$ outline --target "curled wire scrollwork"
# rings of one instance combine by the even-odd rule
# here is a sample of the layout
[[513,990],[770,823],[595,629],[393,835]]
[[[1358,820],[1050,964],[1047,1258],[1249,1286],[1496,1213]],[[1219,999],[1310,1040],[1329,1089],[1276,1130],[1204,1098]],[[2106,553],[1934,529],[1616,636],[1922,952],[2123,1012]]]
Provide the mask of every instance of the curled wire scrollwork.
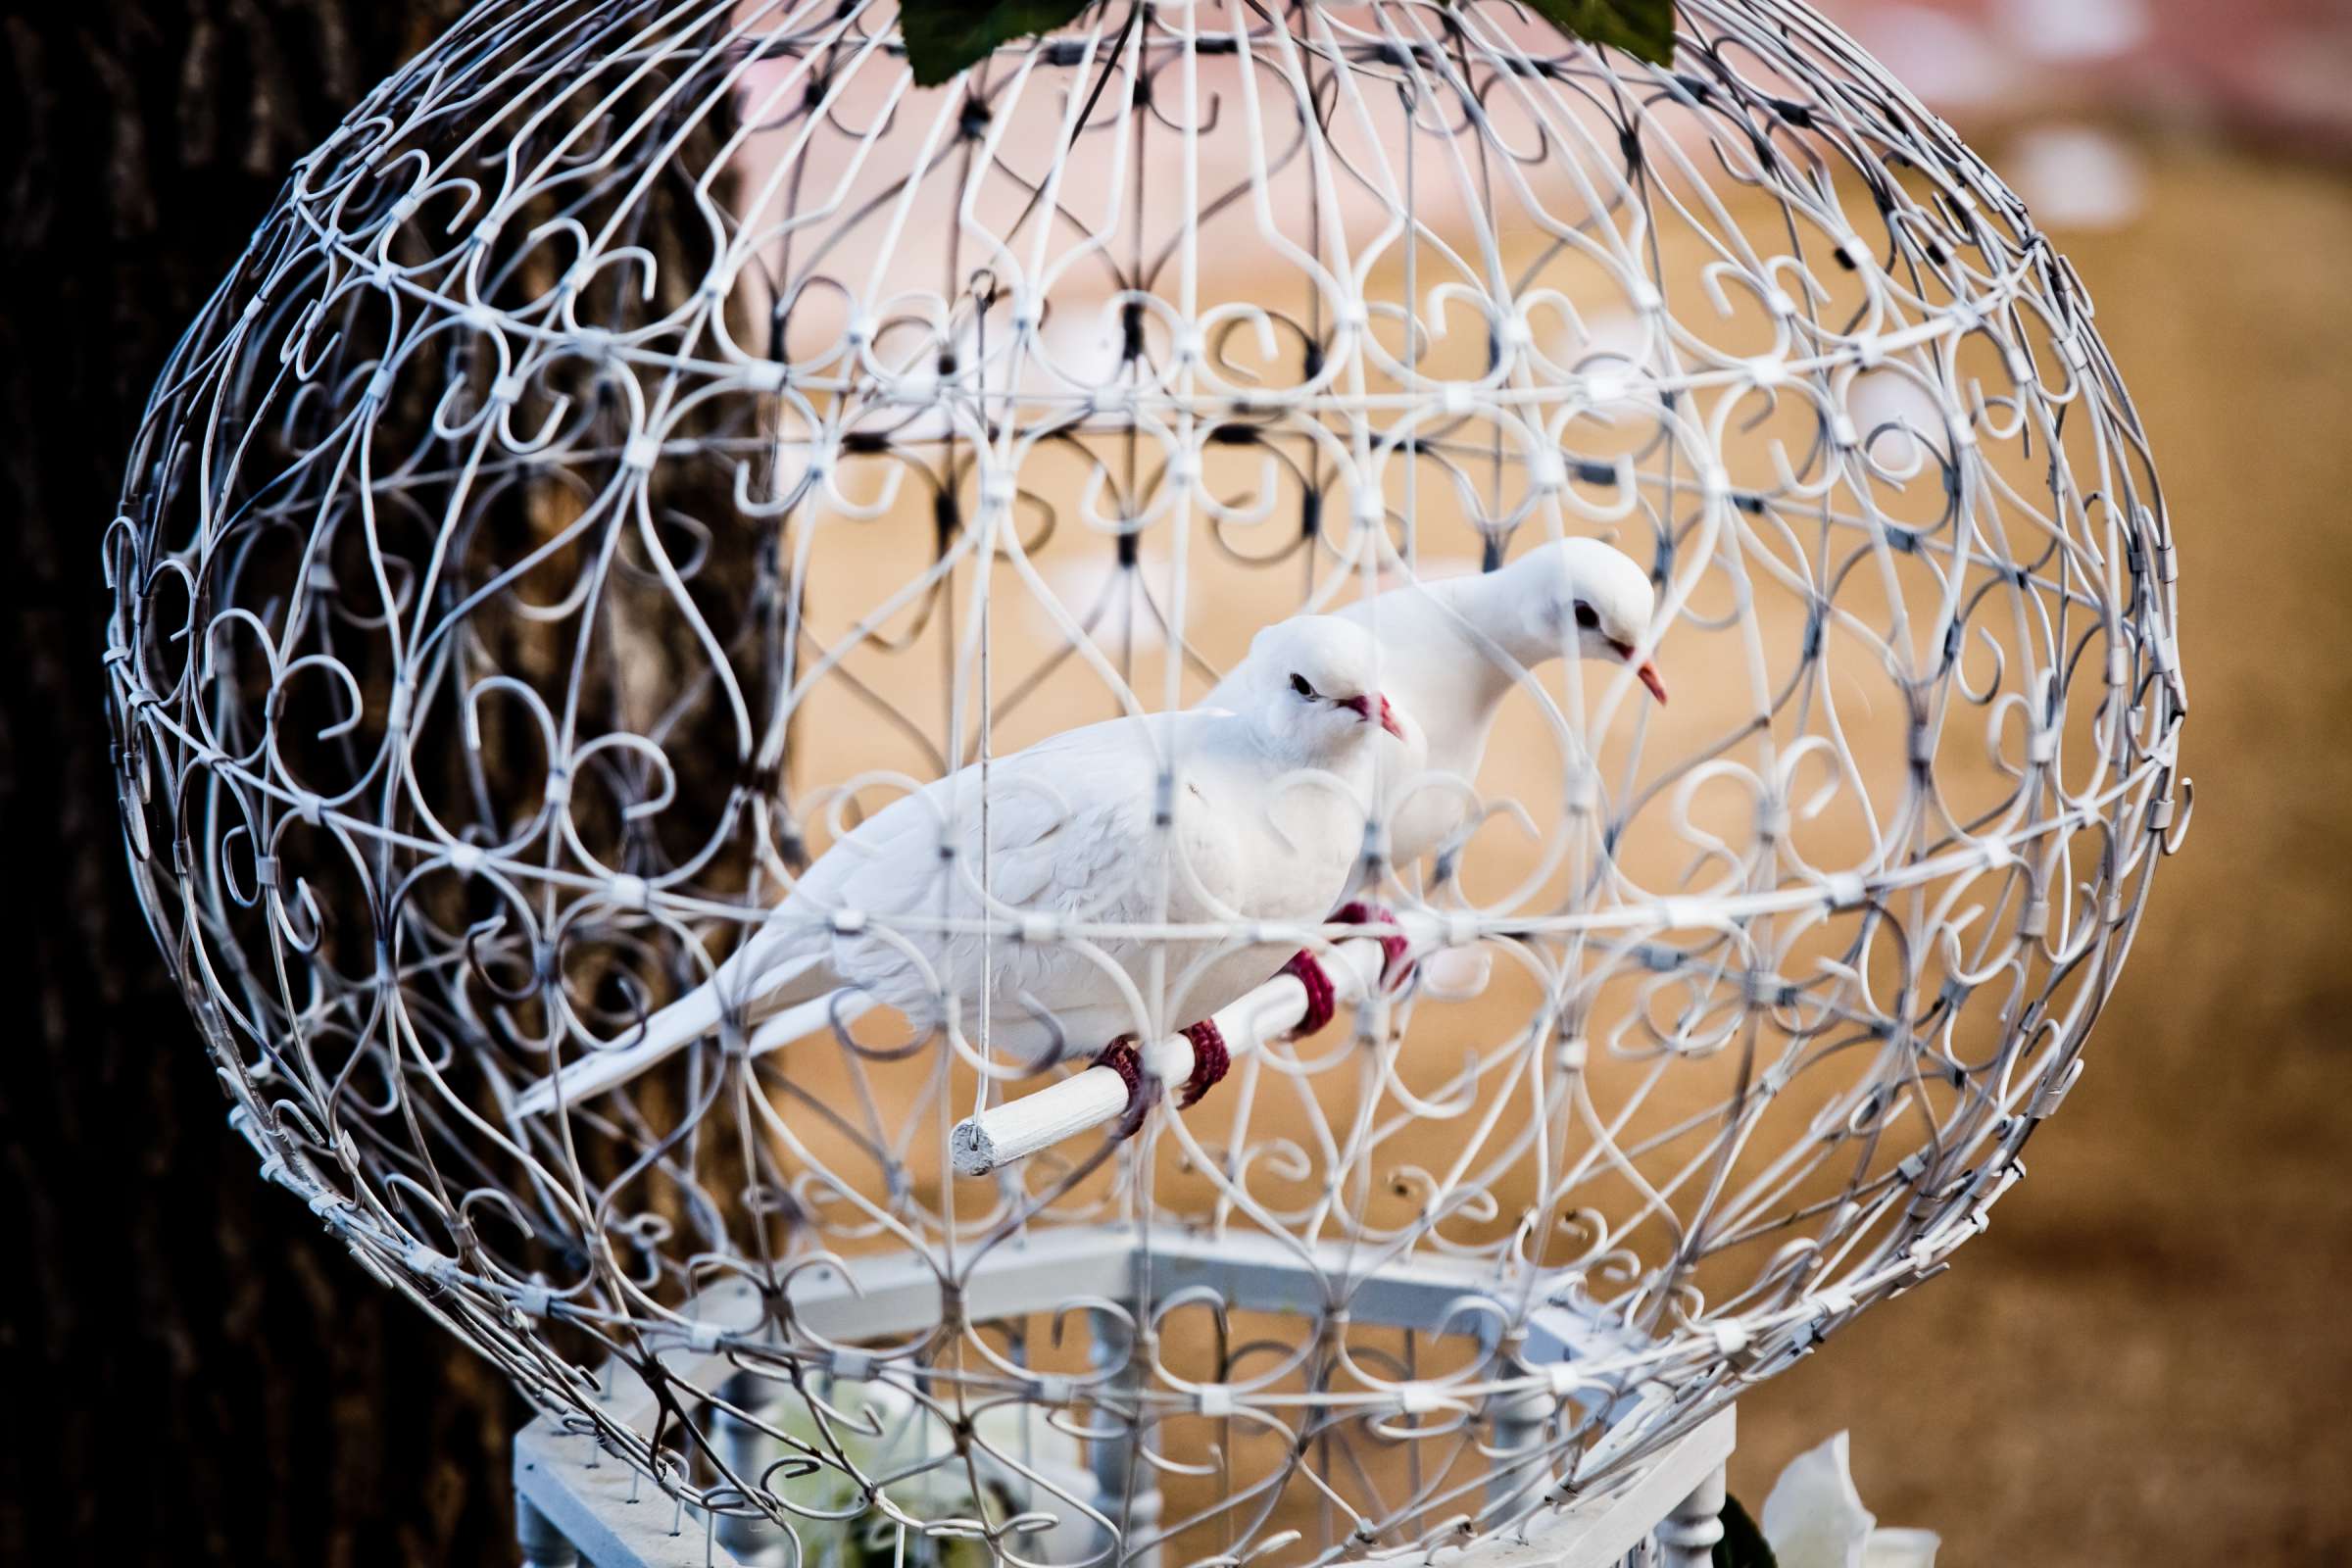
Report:
[[[974,1540],[1007,1563],[1101,1561],[1159,1544],[1204,1562],[1412,1553],[1505,1531],[1641,1458],[1872,1303],[1939,1269],[2018,1173],[2018,1151],[2070,1088],[2153,878],[2188,821],[2172,528],[2138,423],[2074,277],[1997,176],[1795,0],[1684,0],[1674,71],[1569,42],[1504,0],[1107,7],[992,56],[953,91],[912,90],[887,0],[479,6],[308,158],[161,377],[103,544],[122,815],[138,889],[249,1139],[373,1274],[414,1294],[571,1432],[718,1519]],[[780,1049],[733,1015],[656,1074],[537,1117],[514,1100],[558,1063],[631,1044],[660,1006],[703,981],[825,848],[917,783],[1079,720],[1197,701],[1261,620],[1508,561],[1562,534],[1606,538],[1651,573],[1674,707],[1571,672],[1519,670],[1483,770],[1437,758],[1404,797],[1456,802],[1463,824],[1426,865],[1372,859],[1385,902],[1444,923],[1478,985],[1421,981],[1313,1039],[1268,1042],[1210,1102],[1123,1146],[1082,1138],[980,1183],[947,1175],[954,1117],[1037,1076],[967,1016],[900,1021],[838,998],[810,1038]],[[1130,1272],[1030,1299],[1000,1292],[1026,1248],[1132,1237]],[[957,868],[1006,930],[1086,953],[1200,934],[1024,924],[978,864]],[[605,1367],[648,1390],[648,1422],[614,1415]],[[941,950],[877,920],[922,973]]]

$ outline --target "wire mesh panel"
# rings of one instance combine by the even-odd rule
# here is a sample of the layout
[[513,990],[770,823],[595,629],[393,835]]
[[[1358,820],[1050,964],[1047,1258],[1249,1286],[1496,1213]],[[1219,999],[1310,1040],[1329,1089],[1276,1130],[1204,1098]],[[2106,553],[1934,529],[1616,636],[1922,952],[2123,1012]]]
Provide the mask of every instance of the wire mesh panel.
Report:
[[[1518,1527],[1565,1494],[1603,1485],[1870,1304],[1936,1271],[2020,1171],[2019,1149],[2064,1093],[2185,808],[2170,527],[2137,423],[2075,276],[1993,174],[1833,27],[1785,0],[1684,0],[1672,72],[1586,46],[1506,3],[1106,4],[933,90],[912,85],[888,4],[602,3],[486,3],[378,91],[301,169],[166,370],[105,542],[122,809],[141,896],[267,1172],[584,1440],[714,1513],[793,1528],[806,1553],[1303,1560],[1414,1553]],[[1008,887],[985,823],[945,906],[786,907],[818,938],[894,946],[920,987],[836,991],[782,1028],[719,968],[833,849],[925,783],[973,768],[949,811],[1004,811],[986,772],[1076,725],[1200,705],[1267,624],[1349,612],[1425,760],[1352,797],[1356,914],[1210,919]],[[1185,1107],[1135,1072],[1133,1114],[970,1177],[950,1162],[957,1123],[1082,1069],[1112,1041],[1014,1004],[1006,977],[1061,954],[1121,975],[1139,1040],[1200,1022],[1209,971],[1258,978],[1394,921],[1419,968],[1313,1033],[1238,1040],[1229,1077]],[[1562,540],[1598,541],[1640,583],[1640,625],[1542,585]],[[1184,778],[1161,758],[1154,808],[1102,859],[1181,862]],[[708,1027],[631,1076],[607,1071],[671,1004],[703,995]],[[592,1371],[616,1356],[653,1392],[649,1423],[622,1422]],[[1431,677],[1433,642],[1477,656],[1451,686]]]

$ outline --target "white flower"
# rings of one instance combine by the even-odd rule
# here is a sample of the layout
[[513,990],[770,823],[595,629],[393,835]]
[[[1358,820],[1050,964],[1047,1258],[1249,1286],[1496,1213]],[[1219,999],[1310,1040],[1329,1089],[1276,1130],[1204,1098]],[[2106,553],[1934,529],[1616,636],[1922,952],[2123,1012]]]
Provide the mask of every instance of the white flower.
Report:
[[[1095,1490],[1079,1442],[1052,1423],[1044,1406],[1003,1397],[973,1410],[973,1465],[958,1457],[947,1421],[898,1386],[879,1380],[864,1383],[832,1381],[824,1397],[841,1416],[830,1422],[831,1442],[826,1441],[806,1399],[787,1389],[770,1418],[826,1460],[812,1475],[772,1479],[770,1485],[787,1503],[819,1515],[855,1514],[862,1496],[861,1479],[882,1482],[897,1512],[914,1520],[940,1522],[1033,1510],[1059,1515],[1076,1524],[1025,1537],[1030,1560],[1054,1560],[1061,1545],[1091,1540],[1092,1530],[1066,1498],[1093,1496]],[[902,1561],[893,1515],[877,1507],[854,1517],[796,1519],[806,1568],[848,1568]],[[903,1560],[945,1568],[977,1568],[987,1560],[986,1548],[950,1534],[935,1540],[912,1536]],[[993,1495],[986,1505],[971,1493],[974,1469]],[[834,1445],[855,1473],[846,1472],[834,1458]]]
[[1936,1533],[1922,1529],[1878,1529],[1874,1515],[1862,1504],[1849,1471],[1849,1435],[1843,1431],[1790,1462],[1784,1470],[1764,1502],[1759,1526],[1782,1568],[1933,1568],[1940,1540]]

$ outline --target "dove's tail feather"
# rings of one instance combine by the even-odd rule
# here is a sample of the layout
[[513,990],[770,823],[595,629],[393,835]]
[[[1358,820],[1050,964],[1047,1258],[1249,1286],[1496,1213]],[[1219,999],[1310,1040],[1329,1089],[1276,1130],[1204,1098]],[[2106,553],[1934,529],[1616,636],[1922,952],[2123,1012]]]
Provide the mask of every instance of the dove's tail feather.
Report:
[[[553,1110],[560,1086],[564,1100],[578,1102],[635,1078],[693,1042],[717,1031],[730,1004],[747,1008],[756,1004],[793,1009],[791,1016],[812,1018],[805,1034],[831,1015],[831,994],[842,986],[822,953],[770,963],[745,984],[744,970],[774,956],[755,939],[721,965],[710,980],[647,1018],[641,1037],[624,1048],[595,1052],[559,1069],[515,1098],[514,1111],[521,1118]],[[773,1029],[762,1028],[767,1050],[783,1039]]]

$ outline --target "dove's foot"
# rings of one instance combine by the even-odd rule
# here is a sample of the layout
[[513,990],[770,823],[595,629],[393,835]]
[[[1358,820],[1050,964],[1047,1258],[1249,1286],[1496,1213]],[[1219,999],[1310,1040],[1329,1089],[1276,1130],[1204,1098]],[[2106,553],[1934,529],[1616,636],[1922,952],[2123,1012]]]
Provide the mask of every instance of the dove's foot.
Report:
[[1290,1038],[1298,1039],[1314,1034],[1327,1024],[1334,1014],[1336,996],[1331,980],[1316,956],[1309,950],[1300,950],[1284,966],[1281,972],[1295,975],[1305,990],[1306,1005],[1298,1024],[1290,1031]]
[[1387,926],[1389,931],[1378,936],[1384,951],[1382,981],[1385,989],[1394,990],[1402,985],[1412,972],[1412,966],[1406,959],[1409,944],[1393,911],[1384,906],[1358,901],[1347,904],[1331,916],[1331,923]]
[[1097,1055],[1093,1065],[1110,1068],[1122,1078],[1128,1091],[1128,1106],[1111,1134],[1113,1140],[1122,1140],[1132,1136],[1141,1126],[1149,1109],[1152,1097],[1151,1086],[1133,1036],[1121,1036],[1113,1041]]
[[1213,1020],[1204,1020],[1182,1030],[1194,1049],[1195,1066],[1178,1103],[1180,1108],[1190,1107],[1226,1075],[1230,1062],[1229,1053],[1220,1031]]
[[[1396,990],[1410,974],[1413,966],[1405,960],[1409,943],[1400,929],[1396,929],[1394,913],[1382,906],[1353,901],[1333,913],[1330,923],[1352,925],[1385,925],[1393,929],[1379,937],[1384,953],[1382,982],[1387,989]],[[1317,1032],[1329,1022],[1335,1011],[1336,996],[1329,976],[1311,951],[1301,950],[1281,970],[1299,979],[1306,993],[1306,1006],[1300,1021],[1291,1032],[1291,1039],[1302,1038]]]

